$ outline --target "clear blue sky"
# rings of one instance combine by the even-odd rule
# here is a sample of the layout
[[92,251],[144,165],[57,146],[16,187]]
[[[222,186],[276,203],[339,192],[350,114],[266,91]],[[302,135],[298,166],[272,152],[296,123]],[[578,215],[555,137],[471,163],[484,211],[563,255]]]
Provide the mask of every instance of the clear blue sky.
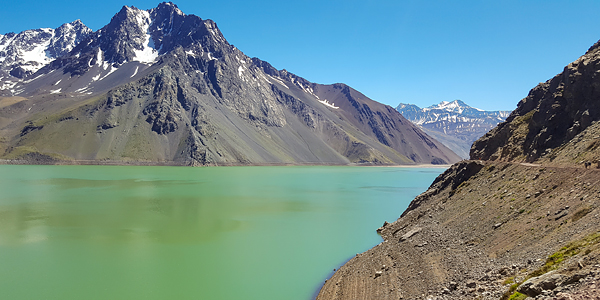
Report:
[[[336,0],[304,1],[178,0],[173,2],[185,13],[216,21],[228,41],[250,56],[255,56],[267,61],[279,69],[285,69],[314,82],[326,84],[340,82],[346,83],[375,100],[395,107],[400,102],[416,104],[423,107],[444,101],[460,99],[473,106],[488,110],[511,110],[537,83],[545,81],[562,71],[563,67],[585,53],[588,48],[600,38],[600,1],[555,0],[535,1],[468,1]],[[55,28],[64,23],[79,19],[94,30],[101,29],[123,5],[132,5],[142,9],[157,7],[159,1],[128,0],[79,1],[57,0],[40,2],[29,0],[9,1],[3,0],[0,16],[0,33],[43,27]]]

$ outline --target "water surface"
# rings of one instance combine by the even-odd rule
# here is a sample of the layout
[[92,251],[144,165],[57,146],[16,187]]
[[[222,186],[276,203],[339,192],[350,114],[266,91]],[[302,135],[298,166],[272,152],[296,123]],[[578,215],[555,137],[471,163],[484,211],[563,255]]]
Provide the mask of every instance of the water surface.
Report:
[[311,299],[332,270],[357,253],[362,252],[382,241],[375,231],[383,222],[395,220],[415,196],[424,191],[443,169],[420,168],[312,167],[219,167],[215,168],[100,166],[20,166],[0,165],[0,290],[6,299]]

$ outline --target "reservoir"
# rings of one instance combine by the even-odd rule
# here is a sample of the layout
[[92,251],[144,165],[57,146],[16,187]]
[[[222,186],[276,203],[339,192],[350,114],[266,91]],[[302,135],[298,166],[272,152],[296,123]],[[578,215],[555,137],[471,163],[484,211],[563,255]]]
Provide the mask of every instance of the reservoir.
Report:
[[383,241],[375,232],[385,221],[395,221],[414,197],[423,192],[444,169],[438,168],[296,166],[290,167],[210,167],[206,168],[117,166],[30,166],[0,165],[0,288],[4,299],[288,299],[308,300],[312,298],[332,271],[357,253],[365,251]]

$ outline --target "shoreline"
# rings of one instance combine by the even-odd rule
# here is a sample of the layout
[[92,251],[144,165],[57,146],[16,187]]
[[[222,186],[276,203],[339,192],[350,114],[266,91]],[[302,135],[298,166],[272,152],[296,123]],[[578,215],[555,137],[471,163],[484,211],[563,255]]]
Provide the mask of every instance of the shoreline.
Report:
[[382,167],[387,168],[391,167],[408,168],[449,168],[452,164],[440,164],[442,165],[426,164],[398,165],[384,165],[368,163],[351,163],[347,164],[331,163],[245,163],[225,163],[201,165],[196,165],[192,163],[178,162],[171,161],[167,162],[141,161],[123,161],[101,160],[41,160],[37,161],[25,160],[12,160],[0,159],[0,165],[87,165],[110,166],[168,166],[191,167],[221,167],[244,166],[347,166],[370,167]]
[[417,164],[415,165],[363,165],[361,166],[368,167],[379,167],[383,168],[392,167],[411,168],[442,168],[446,169],[450,168],[453,164],[442,164],[438,165],[432,164]]

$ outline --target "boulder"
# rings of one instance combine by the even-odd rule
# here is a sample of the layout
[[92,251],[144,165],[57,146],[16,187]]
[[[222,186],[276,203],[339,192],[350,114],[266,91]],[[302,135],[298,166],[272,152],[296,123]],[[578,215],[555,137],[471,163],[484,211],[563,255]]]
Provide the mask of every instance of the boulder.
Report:
[[400,242],[404,241],[408,239],[414,235],[422,230],[422,228],[418,227],[416,227],[409,231],[400,238]]
[[525,294],[531,297],[534,297],[541,294],[545,290],[553,290],[558,286],[566,279],[566,275],[559,274],[554,271],[546,273],[540,276],[531,278],[520,285],[517,291],[523,294]]

